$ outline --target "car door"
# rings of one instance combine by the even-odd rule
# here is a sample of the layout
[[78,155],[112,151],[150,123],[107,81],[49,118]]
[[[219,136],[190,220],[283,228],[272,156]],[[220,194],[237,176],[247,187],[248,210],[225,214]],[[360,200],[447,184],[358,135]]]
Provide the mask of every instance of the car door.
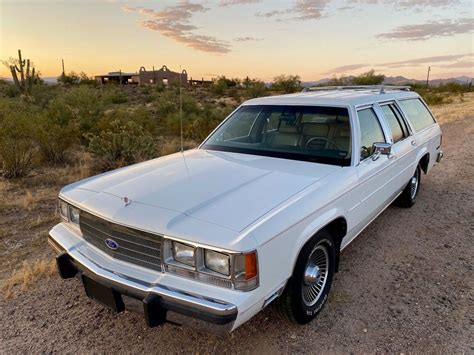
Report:
[[396,103],[392,101],[393,102],[385,102],[380,104],[381,111],[383,112],[383,118],[387,125],[390,131],[389,140],[392,145],[392,152],[395,165],[394,174],[392,181],[396,191],[402,191],[414,173],[416,161],[416,149],[417,143],[412,133],[408,124],[401,113],[401,111]]
[[359,124],[360,133],[359,138],[359,148],[360,160],[357,166],[357,170],[359,181],[357,192],[360,203],[353,212],[356,216],[355,220],[359,221],[356,230],[360,231],[386,207],[393,199],[397,194],[396,189],[390,182],[396,171],[396,159],[393,155],[389,156],[385,155],[374,156],[374,152],[373,143],[380,142],[389,142],[386,125],[384,121],[380,119],[381,109],[372,105],[362,107],[357,109],[357,120]]

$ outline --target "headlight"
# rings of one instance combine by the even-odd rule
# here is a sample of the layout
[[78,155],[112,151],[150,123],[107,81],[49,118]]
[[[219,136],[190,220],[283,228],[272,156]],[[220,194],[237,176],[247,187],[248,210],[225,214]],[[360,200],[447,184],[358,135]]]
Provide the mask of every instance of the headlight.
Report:
[[78,226],[79,226],[80,218],[80,211],[79,209],[72,206],[69,206],[69,218],[70,222]]
[[205,250],[205,265],[208,269],[224,275],[230,275],[230,259],[229,255],[228,255],[211,250]]
[[250,291],[259,286],[257,251],[242,253],[224,250],[220,251],[209,249],[202,245],[193,245],[192,242],[188,244],[178,241],[166,236],[163,242],[163,252],[162,256],[164,263],[164,271],[203,282],[231,289],[246,291]]
[[77,208],[60,199],[59,202],[59,212],[60,216],[64,221],[69,222],[74,225],[78,227],[80,226],[80,210]]
[[174,260],[193,267],[195,266],[195,248],[191,246],[177,242],[172,241],[172,246],[173,256]]
[[59,209],[60,217],[64,219],[66,221],[68,221],[68,207],[67,203],[62,200],[59,200]]

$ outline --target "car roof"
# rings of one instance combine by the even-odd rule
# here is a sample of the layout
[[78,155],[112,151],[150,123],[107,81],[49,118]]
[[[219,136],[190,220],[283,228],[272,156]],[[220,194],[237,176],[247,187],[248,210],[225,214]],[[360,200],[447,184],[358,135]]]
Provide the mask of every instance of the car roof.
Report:
[[333,90],[326,90],[304,91],[299,93],[264,97],[248,100],[242,105],[299,105],[350,106],[357,106],[396,99],[413,98],[419,98],[418,94],[414,92],[402,90],[390,90],[385,91],[378,89],[335,89]]

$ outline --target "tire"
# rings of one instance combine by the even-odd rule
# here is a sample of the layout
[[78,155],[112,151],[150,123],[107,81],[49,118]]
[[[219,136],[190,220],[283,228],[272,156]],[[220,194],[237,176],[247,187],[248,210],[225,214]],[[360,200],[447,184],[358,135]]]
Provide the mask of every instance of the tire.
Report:
[[421,169],[419,165],[418,165],[413,176],[407,184],[400,196],[396,199],[396,204],[401,207],[408,208],[412,207],[416,203],[416,199],[421,185]]
[[[276,300],[275,305],[278,314],[284,318],[299,324],[304,324],[308,323],[316,317],[323,307],[327,300],[332,283],[335,270],[336,249],[333,239],[329,232],[325,231],[320,231],[304,246],[299,255],[295,266],[293,274],[289,280],[281,296]],[[319,292],[316,285],[320,286]]]

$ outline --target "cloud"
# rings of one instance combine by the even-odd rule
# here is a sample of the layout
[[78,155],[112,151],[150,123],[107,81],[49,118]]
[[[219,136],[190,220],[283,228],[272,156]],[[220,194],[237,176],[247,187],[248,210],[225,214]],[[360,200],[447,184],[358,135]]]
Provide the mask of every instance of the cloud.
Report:
[[361,64],[356,64],[340,66],[332,69],[322,74],[326,75],[333,74],[337,74],[344,73],[348,71],[355,70],[370,66],[370,64],[368,63],[359,63]]
[[460,0],[349,0],[348,3],[355,3],[373,5],[390,5],[404,10],[409,9],[421,9],[429,7],[448,7],[460,3]]
[[447,37],[459,34],[470,33],[474,31],[474,18],[461,18],[463,19],[432,21],[426,23],[420,24],[400,26],[389,32],[379,34],[375,37],[383,39],[396,39],[414,41],[426,40],[437,37]]
[[138,21],[140,27],[150,30],[158,32],[162,35],[184,45],[199,51],[214,53],[226,53],[230,52],[230,47],[227,42],[220,40],[213,36],[201,35],[194,33],[198,28],[190,22],[195,13],[205,12],[209,10],[201,4],[191,3],[188,1],[184,1],[172,6],[168,6],[161,10],[155,10],[148,8],[144,8],[140,7],[134,8],[127,6],[121,8],[127,12],[136,12],[150,19]]
[[237,42],[241,42],[256,41],[261,41],[262,39],[263,38],[247,37],[240,37],[233,39]]
[[333,75],[342,74],[364,68],[377,68],[376,71],[381,71],[388,69],[407,67],[428,66],[443,68],[469,68],[474,69],[474,53],[460,53],[462,54],[442,55],[410,59],[401,61],[380,63],[363,63],[340,66],[321,74],[326,75]]
[[474,65],[473,61],[460,61],[458,62],[457,62],[449,64],[436,65],[437,67],[444,68],[469,68],[472,70],[474,70]]
[[285,10],[272,10],[274,11],[264,12],[260,12],[256,13],[256,16],[261,17],[266,17],[268,18],[276,16],[283,15],[288,13],[288,10],[284,11]]
[[137,11],[137,8],[131,7],[127,5],[123,5],[121,8],[124,12],[133,12]]
[[321,18],[325,16],[324,11],[327,6],[331,0],[300,0],[295,3],[293,7],[285,10],[275,10],[267,12],[258,12],[255,16],[271,18],[272,17],[291,16],[289,17],[295,20],[316,20]]
[[444,55],[419,58],[401,61],[391,62],[380,64],[387,67],[394,68],[406,66],[413,66],[425,64],[442,63],[451,62],[456,61],[474,56],[474,53],[464,53],[462,54]]
[[222,0],[219,2],[219,6],[226,6],[241,5],[252,4],[261,2],[261,0]]

